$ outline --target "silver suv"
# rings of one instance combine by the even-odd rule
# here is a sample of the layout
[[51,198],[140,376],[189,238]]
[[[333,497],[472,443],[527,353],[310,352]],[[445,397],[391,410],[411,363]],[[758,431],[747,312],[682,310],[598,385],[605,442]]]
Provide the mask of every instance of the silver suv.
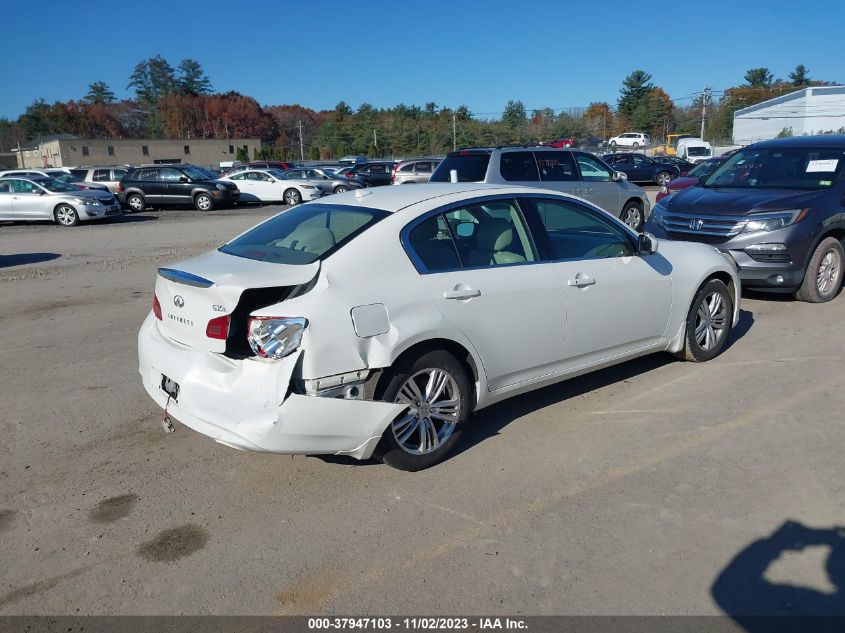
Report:
[[433,173],[430,182],[448,182],[452,181],[451,172],[456,171],[457,182],[478,182],[517,185],[550,189],[581,197],[619,218],[634,230],[640,230],[649,211],[649,203],[645,190],[627,181],[625,175],[614,170],[594,155],[586,152],[563,149],[541,148],[522,146],[507,147],[465,149],[448,154]]
[[116,166],[112,167],[87,167],[71,168],[70,173],[84,181],[105,185],[112,193],[117,193],[120,180],[127,175],[129,168],[124,166]]
[[441,161],[438,159],[415,159],[401,162],[395,167],[392,173],[391,180],[394,185],[404,184],[427,183],[430,179],[433,172]]

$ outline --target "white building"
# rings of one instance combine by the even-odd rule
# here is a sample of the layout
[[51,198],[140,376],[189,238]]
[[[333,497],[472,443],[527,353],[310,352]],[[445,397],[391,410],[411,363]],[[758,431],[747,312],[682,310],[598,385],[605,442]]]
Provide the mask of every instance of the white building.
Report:
[[845,86],[819,86],[807,88],[781,96],[738,110],[734,113],[733,130],[733,143],[740,145],[746,145],[753,142],[774,138],[786,128],[790,128],[794,136],[818,134],[824,132],[837,131],[845,127]]

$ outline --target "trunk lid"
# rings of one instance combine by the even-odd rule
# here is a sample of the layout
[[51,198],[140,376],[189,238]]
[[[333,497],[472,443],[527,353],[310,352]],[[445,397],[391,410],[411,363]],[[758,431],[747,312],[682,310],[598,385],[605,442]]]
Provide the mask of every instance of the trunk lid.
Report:
[[[163,335],[192,348],[221,353],[227,352],[227,340],[211,338],[205,333],[210,320],[235,314],[230,326],[230,339],[235,335],[245,338],[245,321],[249,315],[242,309],[236,313],[243,293],[249,289],[280,288],[279,298],[285,289],[307,283],[316,275],[320,267],[319,262],[303,265],[290,265],[271,263],[230,255],[216,250],[200,256],[160,268],[156,280],[155,292],[161,306],[162,319],[158,324]],[[273,302],[265,292],[265,300]],[[250,311],[264,306],[253,306]]]

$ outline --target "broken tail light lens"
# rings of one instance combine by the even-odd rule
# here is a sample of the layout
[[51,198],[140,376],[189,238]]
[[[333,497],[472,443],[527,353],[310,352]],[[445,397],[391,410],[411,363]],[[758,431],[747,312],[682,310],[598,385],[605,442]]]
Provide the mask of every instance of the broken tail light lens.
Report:
[[230,316],[228,315],[223,316],[212,319],[208,322],[206,330],[206,335],[208,338],[220,340],[226,340],[228,336],[230,324]]
[[251,348],[259,357],[277,360],[290,354],[299,348],[304,330],[307,326],[307,320],[299,317],[252,317],[249,322],[248,329],[248,341]]
[[154,295],[153,303],[152,306],[152,310],[155,316],[159,321],[163,320],[162,311],[160,303],[156,295]]

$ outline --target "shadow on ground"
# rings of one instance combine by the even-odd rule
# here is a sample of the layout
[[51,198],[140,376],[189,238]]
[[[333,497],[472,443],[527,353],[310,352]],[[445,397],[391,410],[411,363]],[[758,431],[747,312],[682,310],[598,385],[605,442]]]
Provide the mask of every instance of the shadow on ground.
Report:
[[[787,521],[768,537],[753,542],[735,556],[717,577],[711,588],[712,596],[719,607],[749,633],[768,633],[772,631],[806,631],[821,632],[845,630],[845,527],[812,528],[795,521]],[[819,578],[827,577],[826,586],[808,586],[801,579],[771,578],[768,573],[771,565],[781,559],[806,553],[809,548],[824,548],[827,552],[823,570],[817,570]]]
[[20,253],[22,254],[4,255],[0,255],[0,268],[34,264],[54,260],[62,256],[56,253]]

